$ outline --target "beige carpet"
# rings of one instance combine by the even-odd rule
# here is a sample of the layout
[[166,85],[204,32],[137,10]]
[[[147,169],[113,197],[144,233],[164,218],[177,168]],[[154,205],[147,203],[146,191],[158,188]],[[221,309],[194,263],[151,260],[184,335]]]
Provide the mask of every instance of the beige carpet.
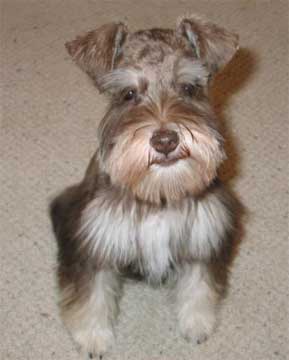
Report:
[[243,48],[216,86],[218,112],[222,113],[229,139],[228,146],[231,157],[224,170],[227,178],[232,177],[231,183],[247,209],[248,217],[240,251],[233,268],[230,291],[221,311],[221,322],[216,332],[208,342],[195,348],[180,338],[175,327],[175,318],[165,290],[157,291],[142,285],[129,286],[121,304],[122,310],[118,327],[117,346],[106,359],[141,360],[282,360],[288,359],[288,268],[288,2],[275,0],[220,1],[152,0],[135,1],[67,0],[1,0],[1,7],[1,180],[1,280],[0,359],[78,360],[78,355],[57,314],[54,271],[56,248],[47,214],[48,199],[62,188],[79,180],[95,147],[95,125],[104,110],[103,101],[86,77],[70,60],[62,44],[83,31],[108,21],[121,20],[128,21],[132,29],[154,26],[174,26],[175,19],[179,14],[196,12],[203,14],[220,24],[236,30],[240,35]]

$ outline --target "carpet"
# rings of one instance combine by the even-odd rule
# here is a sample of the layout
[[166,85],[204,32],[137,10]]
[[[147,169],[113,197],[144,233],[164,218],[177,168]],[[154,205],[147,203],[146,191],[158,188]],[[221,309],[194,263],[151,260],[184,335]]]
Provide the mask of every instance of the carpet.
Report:
[[141,284],[127,284],[117,328],[117,345],[106,358],[113,360],[195,360],[199,359],[222,360],[288,360],[288,284],[288,43],[288,1],[250,0],[217,1],[171,0],[156,1],[66,0],[1,0],[1,136],[0,140],[1,152],[1,240],[0,356],[2,360],[45,359],[77,360],[78,354],[58,315],[55,273],[56,246],[47,213],[48,201],[64,187],[80,181],[96,145],[95,132],[97,122],[105,110],[104,102],[87,78],[72,62],[62,45],[80,33],[111,21],[126,21],[132,30],[156,26],[173,27],[177,16],[186,13],[198,13],[240,34],[241,49],[224,73],[220,74],[215,84],[216,104],[227,141],[226,145],[229,158],[221,174],[237,194],[246,210],[242,240],[232,271],[229,291],[221,309],[219,326],[209,341],[197,347],[193,347],[180,337],[175,325],[175,316],[165,289],[157,290]]

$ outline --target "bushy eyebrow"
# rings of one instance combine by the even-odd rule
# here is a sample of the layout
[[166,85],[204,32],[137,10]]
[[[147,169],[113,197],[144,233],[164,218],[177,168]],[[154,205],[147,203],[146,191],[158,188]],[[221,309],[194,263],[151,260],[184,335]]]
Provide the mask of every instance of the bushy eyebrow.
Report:
[[125,68],[127,69],[117,69],[110,72],[104,75],[100,80],[100,91],[103,92],[116,93],[126,88],[138,88],[140,84],[141,79],[143,78],[143,72],[137,69],[131,69]]
[[[137,68],[120,68],[111,71],[102,76],[99,82],[99,87],[100,91],[112,94],[117,94],[121,92],[125,89],[133,88],[136,89],[144,89],[147,85],[147,80],[142,70]],[[174,76],[176,83],[188,83],[202,85],[206,85],[210,74],[207,68],[198,60],[194,60],[183,58],[178,61],[175,65],[174,72]]]
[[202,85],[206,85],[208,81],[210,75],[208,69],[198,60],[192,60],[188,59],[184,58],[186,59],[181,59],[175,66],[175,78],[177,83],[188,83]]

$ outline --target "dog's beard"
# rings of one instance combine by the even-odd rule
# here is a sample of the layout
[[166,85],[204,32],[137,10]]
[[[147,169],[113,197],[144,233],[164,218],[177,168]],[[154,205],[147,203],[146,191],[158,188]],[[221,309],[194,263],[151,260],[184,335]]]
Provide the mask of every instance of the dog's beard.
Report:
[[197,195],[201,193],[211,182],[216,176],[217,169],[225,156],[221,144],[222,140],[220,135],[217,132],[206,125],[196,125],[195,123],[184,120],[177,123],[170,123],[170,127],[177,131],[179,136],[180,142],[176,150],[166,156],[155,151],[150,144],[150,139],[156,127],[155,123],[141,123],[129,125],[117,138],[114,146],[105,163],[105,170],[110,175],[112,183],[129,188],[140,199],[154,203],[159,203],[164,200],[169,201],[177,201],[188,194]]

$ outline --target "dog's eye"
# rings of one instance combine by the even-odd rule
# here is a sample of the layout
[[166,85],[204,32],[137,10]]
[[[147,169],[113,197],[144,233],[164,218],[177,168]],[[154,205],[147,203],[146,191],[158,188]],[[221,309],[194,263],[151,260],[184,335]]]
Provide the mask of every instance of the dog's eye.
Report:
[[128,89],[124,95],[124,100],[126,101],[130,101],[136,98],[137,93],[135,89],[129,89],[129,91]]
[[185,96],[191,97],[197,94],[198,94],[198,92],[200,88],[198,85],[194,85],[189,83],[186,83],[182,85],[182,91]]

